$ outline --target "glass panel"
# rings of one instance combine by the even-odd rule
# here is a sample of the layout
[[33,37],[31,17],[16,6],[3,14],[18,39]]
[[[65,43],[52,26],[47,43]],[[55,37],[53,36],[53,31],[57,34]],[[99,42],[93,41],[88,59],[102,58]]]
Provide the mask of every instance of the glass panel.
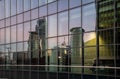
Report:
[[9,27],[7,28],[6,29],[6,43],[10,43],[10,27]]
[[47,3],[47,0],[39,0],[39,6],[43,5]]
[[[114,75],[114,70],[108,69],[107,67],[114,67],[114,55],[115,51],[114,53],[114,48],[111,44],[111,47],[110,45],[107,45],[103,46],[99,46],[99,57],[100,55],[99,59],[99,63],[100,69],[99,67],[98,71],[99,69],[98,74],[107,75]],[[103,68],[101,68],[102,66]],[[106,68],[104,68],[105,66]]]
[[82,5],[81,4],[81,0],[71,0],[69,1],[70,3],[70,8],[74,7]]
[[113,33],[113,29],[108,29],[110,30],[100,31],[99,32],[99,44],[102,45],[109,44],[113,44],[113,40],[114,42],[113,37],[114,37]]
[[95,30],[96,22],[96,15],[95,4],[91,4],[83,7],[83,12],[82,10],[83,14],[82,12],[83,16],[82,17],[83,21],[81,22],[83,22],[82,25],[83,29],[86,31],[90,31]]
[[[81,27],[81,9],[79,8],[75,8],[77,9],[70,10],[70,23],[69,21],[70,25],[70,30],[73,28],[80,27]],[[69,32],[70,32],[71,31],[69,31]]]
[[[85,66],[89,66],[91,67],[89,68],[84,68],[84,73],[90,74],[94,74],[96,69],[94,68],[96,65],[95,66],[96,62],[94,62],[96,58],[96,47],[87,47],[82,49],[85,51],[83,52],[84,58],[84,64]],[[91,68],[92,65],[94,67]]]
[[37,7],[38,7],[38,0],[31,0],[31,9]]
[[38,18],[38,9],[35,9],[31,11],[31,15],[32,15],[31,19],[35,19]]
[[48,4],[49,3],[57,0],[48,0]]
[[19,23],[23,22],[23,14],[19,14],[18,16],[17,14],[17,23]]
[[[10,26],[10,18],[7,18],[6,21],[6,26]],[[0,23],[0,25],[1,25],[1,24]]]
[[117,20],[118,18],[117,23],[117,27],[120,27],[120,1],[118,0],[117,0],[116,4],[117,2]]
[[58,11],[60,11],[68,9],[68,0],[58,0]]
[[5,42],[5,29],[0,29],[0,37],[1,41],[0,39],[0,44],[4,44]]
[[17,41],[23,41],[23,24],[19,24],[17,27]]
[[7,18],[8,17],[10,16],[10,0],[5,0],[6,10],[6,14],[5,12]]
[[30,0],[24,0],[24,11],[30,10]]
[[16,49],[16,43],[12,43],[14,44],[11,44],[11,52],[12,62],[13,64],[17,64],[17,60],[16,62],[17,58],[16,52],[17,54]]
[[84,45],[87,46],[93,46],[94,45],[95,47],[96,43],[96,33],[94,32],[90,32],[88,33],[84,33],[83,36]]
[[57,38],[49,38],[48,41],[48,49],[55,49],[57,46]]
[[30,53],[28,51],[28,42],[24,42],[24,51],[26,51],[26,53]]
[[42,6],[44,7],[40,7],[39,10],[39,15],[40,17],[48,15],[47,14],[47,6]]
[[[55,15],[51,15],[53,16],[49,16],[48,19],[48,37],[55,36],[57,35],[57,16]],[[53,31],[53,29],[54,29],[54,30]]]
[[23,12],[23,0],[17,0],[17,13],[19,13]]
[[24,23],[24,41],[27,41],[29,38],[30,26],[30,22],[26,22],[28,23]]
[[16,0],[11,0],[11,15],[15,15],[16,13]]
[[12,16],[14,17],[11,17],[11,25],[17,24],[16,23],[16,16]]
[[48,14],[56,13],[57,11],[57,2],[55,2],[48,5]]
[[26,12],[24,14],[24,21],[26,21],[30,20],[30,11]]
[[[98,10],[99,15],[98,13],[99,17],[98,15],[99,20],[98,25],[99,23],[98,29],[103,29],[110,28],[114,27],[114,20],[115,22],[114,15],[115,15],[114,10],[114,4],[113,6],[114,0],[110,1],[112,0],[106,1],[108,0],[103,0],[105,1],[100,1],[98,4],[99,9]],[[103,6],[105,7],[102,7]]]
[[[1,55],[0,55],[3,61],[1,61],[1,64],[5,64],[5,49],[4,45],[0,45],[0,49]],[[3,69],[3,67],[0,67],[0,69]]]
[[68,34],[68,12],[61,12],[63,13],[59,13],[58,16],[58,27],[59,25],[58,30],[58,35],[63,35]]
[[5,3],[4,2],[6,1],[2,0],[0,2],[0,19],[3,19],[5,16],[5,5],[4,7]]
[[82,0],[82,4],[90,3],[91,2],[96,1],[94,0]]
[[[6,63],[4,64],[8,65],[12,62],[10,61],[11,59],[11,49],[10,44],[6,44],[8,45],[5,45],[5,55]],[[6,69],[9,69],[9,66],[6,66]]]
[[2,20],[0,22],[0,28],[3,27],[5,27],[5,22],[6,21]]
[[16,26],[11,26],[11,42],[16,42]]
[[37,23],[37,18],[35,21],[34,19],[31,23],[31,31],[36,31],[36,28],[35,30]]
[[68,45],[68,36],[61,36],[63,37],[58,37],[58,45],[59,47],[66,48]]

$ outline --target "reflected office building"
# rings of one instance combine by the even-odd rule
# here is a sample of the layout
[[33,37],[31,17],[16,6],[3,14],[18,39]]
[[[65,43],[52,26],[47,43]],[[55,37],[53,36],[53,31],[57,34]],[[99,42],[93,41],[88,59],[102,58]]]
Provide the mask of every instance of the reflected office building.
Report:
[[119,41],[120,35],[120,0],[0,0],[0,79],[90,79],[88,78],[95,79],[120,79],[120,40]]

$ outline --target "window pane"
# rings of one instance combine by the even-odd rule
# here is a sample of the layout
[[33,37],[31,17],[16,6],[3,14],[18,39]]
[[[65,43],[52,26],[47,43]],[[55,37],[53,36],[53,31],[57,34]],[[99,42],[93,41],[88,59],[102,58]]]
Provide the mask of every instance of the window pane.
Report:
[[12,16],[14,17],[11,17],[11,25],[17,24],[16,23],[16,16]]
[[39,0],[39,6],[43,5],[47,3],[47,0]]
[[19,13],[23,12],[23,0],[17,0],[17,13]]
[[34,19],[38,18],[38,9],[35,9],[31,11],[31,13],[32,17],[30,18]]
[[11,51],[12,53],[16,53],[16,43],[12,43],[14,44],[11,44]]
[[38,7],[38,0],[31,0],[31,9],[37,7]]
[[[18,55],[17,53],[18,57],[21,53],[22,56],[23,52],[22,53],[23,49],[23,43],[17,43],[17,49]],[[20,56],[20,58],[21,58],[21,57]]]
[[6,43],[10,43],[10,27],[9,27],[7,28],[6,29]]
[[37,23],[37,18],[35,21],[34,19],[31,23],[31,31],[35,31],[35,30]]
[[69,21],[70,25],[70,29],[77,27],[81,27],[81,9],[79,8],[75,8],[77,9],[70,10],[70,23]]
[[24,42],[24,52],[25,50],[27,54],[28,52],[28,42]]
[[[6,26],[10,26],[10,18],[7,18],[6,21]],[[0,23],[0,25],[1,25],[1,24]]]
[[27,41],[29,38],[30,26],[30,22],[26,22],[28,23],[24,23],[24,41]]
[[24,11],[30,10],[30,0],[24,0]]
[[5,11],[4,0],[1,0],[0,3],[0,19],[3,19],[5,15]]
[[42,6],[44,7],[40,7],[39,10],[39,15],[40,17],[48,15],[47,14],[47,6]]
[[91,2],[96,1],[94,0],[82,0],[82,4],[90,3]]
[[4,30],[6,29],[0,29],[0,42],[1,40],[0,44],[4,44],[5,42],[5,31]]
[[63,35],[68,34],[68,12],[61,12],[63,13],[59,13],[58,16],[58,35]]
[[74,7],[82,5],[81,4],[81,0],[71,0],[69,1],[70,3],[70,8]]
[[23,22],[23,14],[19,14],[18,16],[17,14],[17,23],[19,23]]
[[68,36],[61,36],[63,37],[58,37],[58,46],[65,48],[66,48],[67,45],[68,47]]
[[11,0],[11,15],[15,15],[16,13],[16,0]]
[[23,41],[23,24],[19,24],[17,27],[17,41]]
[[55,49],[56,46],[57,48],[57,38],[49,38],[48,41],[48,49]]
[[68,9],[68,0],[58,0],[58,11],[60,11]]
[[11,42],[16,42],[16,26],[12,26],[11,29]]
[[81,22],[83,22],[82,25],[83,29],[86,31],[91,31],[95,30],[96,22],[96,14],[95,10],[96,12],[95,8],[95,4],[89,4],[91,5],[84,6],[82,10],[83,10],[82,13],[83,11],[82,15],[83,13],[82,18],[83,21]]
[[6,21],[2,20],[0,22],[0,28],[5,27],[5,23],[4,22]]
[[30,11],[26,12],[24,14],[24,21],[26,21],[30,20]]
[[57,0],[48,0],[48,4],[49,3]]
[[51,15],[53,16],[49,16],[48,19],[48,37],[55,36],[57,35],[57,16],[55,15]]
[[10,15],[10,0],[5,0],[6,10],[6,17],[9,17]]
[[94,32],[90,32],[88,33],[84,33],[83,35],[84,45],[87,46],[93,46],[94,45],[95,47],[96,43],[96,33]]
[[57,11],[57,2],[55,2],[48,5],[48,14],[56,13]]

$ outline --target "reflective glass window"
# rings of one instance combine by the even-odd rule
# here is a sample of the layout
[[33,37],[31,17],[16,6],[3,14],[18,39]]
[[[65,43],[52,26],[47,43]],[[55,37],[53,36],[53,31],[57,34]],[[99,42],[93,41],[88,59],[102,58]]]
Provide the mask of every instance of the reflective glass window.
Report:
[[10,27],[7,27],[6,30],[6,34],[5,32],[6,36],[6,43],[10,43]]
[[19,14],[18,16],[17,14],[17,23],[19,23],[23,22],[23,14]]
[[28,52],[28,42],[24,42],[24,52],[25,50],[27,54]]
[[57,2],[53,2],[55,3],[48,4],[48,14],[56,13],[57,11]]
[[84,46],[95,46],[96,44],[96,32],[92,32],[84,33],[83,31],[83,38]]
[[96,1],[94,0],[82,0],[82,4],[90,3],[91,2]]
[[48,0],[48,4],[49,3],[57,0]]
[[68,41],[68,36],[60,36],[62,37],[58,37],[58,46],[65,48],[66,48],[66,45],[67,47],[69,42]]
[[57,46],[57,38],[49,38],[48,41],[48,49],[55,49]]
[[19,13],[23,12],[23,0],[17,0],[17,13]]
[[23,24],[19,24],[18,26],[17,24],[17,41],[23,41]]
[[70,8],[74,7],[82,5],[81,4],[81,0],[69,0],[70,4]]
[[0,29],[0,44],[4,44],[5,42],[5,29]]
[[68,0],[58,0],[58,11],[60,11],[68,9]]
[[29,38],[30,26],[30,22],[26,22],[25,24],[24,22],[24,41],[27,41]]
[[[16,53],[16,46],[17,48],[16,43],[12,43],[11,46],[11,51],[12,53]],[[14,56],[13,59],[15,58]]]
[[5,27],[5,23],[4,22],[6,21],[2,20],[0,22],[0,28],[3,27]]
[[35,9],[31,11],[31,16],[32,14],[31,19],[35,19],[38,18],[38,9]]
[[[20,52],[16,54],[20,56],[21,53],[21,56],[23,55],[23,51],[22,53],[23,49],[23,42],[19,43],[17,43],[17,52]],[[21,57],[19,57],[19,58],[23,58]]]
[[16,0],[11,0],[11,15],[15,15],[16,13],[16,8],[17,4],[16,6]]
[[38,0],[31,0],[31,9],[37,7],[38,7]]
[[11,42],[16,42],[16,33],[17,35],[16,30],[16,26],[11,26]]
[[94,4],[90,4],[82,7],[84,8],[81,10],[83,10],[82,13],[83,11],[82,15],[83,13],[82,18],[83,22],[82,20],[82,26],[85,31],[91,31],[95,30],[96,22],[96,15],[95,4],[93,3]]
[[48,17],[48,37],[55,36],[57,35],[57,15],[52,15]]
[[14,17],[11,17],[11,25],[17,24],[16,23],[16,16],[12,16]]
[[30,0],[24,0],[24,11],[30,10]]
[[35,31],[36,29],[35,30],[37,23],[37,21],[38,19],[34,20],[31,22],[31,31]]
[[1,0],[0,3],[0,19],[3,19],[5,16],[5,8],[4,3],[5,5],[4,0]]
[[5,0],[6,10],[6,14],[5,12],[7,18],[8,17],[10,16],[10,0]]
[[[70,25],[69,23],[70,28],[69,26],[70,30],[73,28],[77,27],[81,27],[81,8],[76,8],[71,10],[70,11],[70,21],[69,19],[70,23],[69,21]],[[70,32],[70,31],[69,30],[69,32]]]
[[47,14],[47,6],[42,6],[44,7],[40,7],[39,10],[39,17],[46,16]]
[[26,12],[24,14],[24,21],[26,21],[30,20],[30,11]]
[[[7,18],[6,21],[6,26],[10,26],[10,18]],[[0,23],[0,25],[1,25],[1,24]]]
[[63,35],[68,34],[68,12],[61,12],[63,13],[59,13],[58,16],[58,35]]
[[43,5],[47,3],[47,0],[39,0],[39,6]]

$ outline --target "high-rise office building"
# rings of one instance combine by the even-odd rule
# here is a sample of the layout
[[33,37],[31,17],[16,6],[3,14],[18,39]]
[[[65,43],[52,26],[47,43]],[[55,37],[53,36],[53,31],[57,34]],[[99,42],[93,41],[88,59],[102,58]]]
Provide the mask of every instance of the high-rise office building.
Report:
[[120,53],[119,55],[120,47],[120,42],[119,37],[120,37],[119,33],[120,25],[120,0],[0,0],[0,78],[11,79],[69,79],[90,79],[88,78],[97,79],[120,79],[120,64],[119,66],[120,60]]

